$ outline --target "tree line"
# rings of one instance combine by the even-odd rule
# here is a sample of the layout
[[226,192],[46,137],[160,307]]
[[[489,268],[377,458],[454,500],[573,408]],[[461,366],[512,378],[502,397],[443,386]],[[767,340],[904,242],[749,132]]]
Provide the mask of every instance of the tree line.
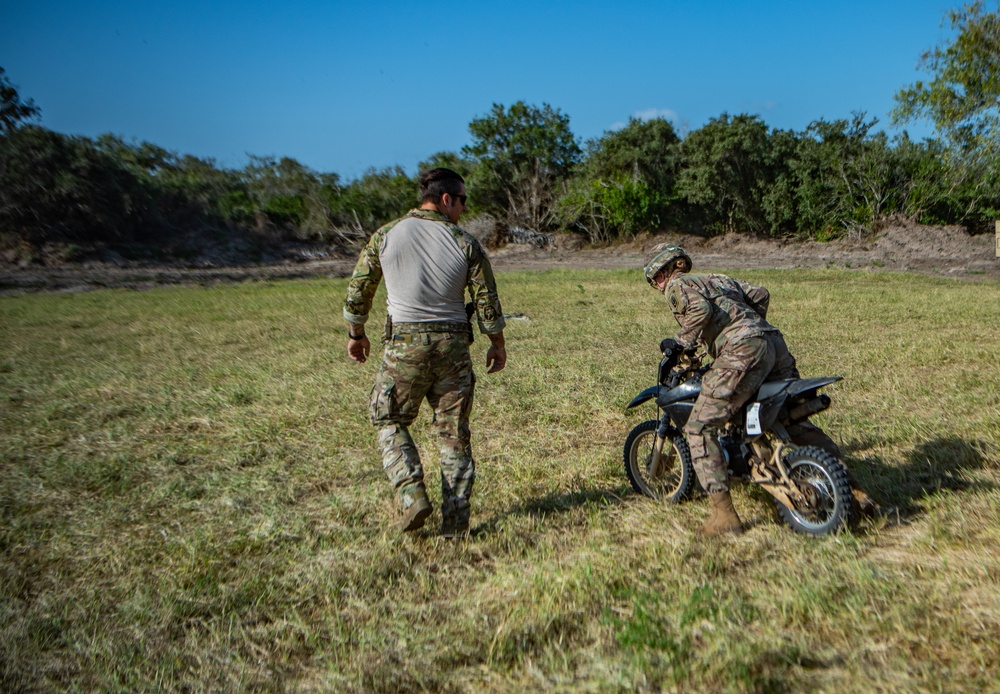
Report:
[[[872,229],[879,221],[896,214],[931,224],[963,224],[972,231],[984,230],[1000,213],[998,104],[1000,100],[1000,15],[976,1],[948,14],[957,39],[924,55],[921,65],[934,79],[900,89],[893,118],[898,125],[923,117],[933,121],[937,135],[917,142],[904,133],[891,138],[864,112],[843,120],[816,120],[803,131],[772,129],[758,115],[725,113],[682,137],[667,119],[630,120],[625,126],[583,143],[571,130],[569,116],[546,104],[497,105],[469,123],[470,144],[457,152],[438,152],[418,167],[449,166],[466,176],[471,214],[491,215],[504,228],[580,232],[593,242],[605,242],[649,231],[680,229],[709,235],[733,232],[769,237],[797,236],[824,239]],[[399,166],[370,170],[353,181],[311,169],[290,158],[251,156],[243,169],[220,168],[213,160],[177,154],[147,142],[128,142],[113,134],[92,138],[59,134],[35,123],[40,112],[31,100],[23,100],[0,67],[0,233],[5,243],[139,244],[168,249],[172,239],[193,229],[209,235],[241,234],[265,242],[312,241],[348,247],[415,205],[416,179]]]

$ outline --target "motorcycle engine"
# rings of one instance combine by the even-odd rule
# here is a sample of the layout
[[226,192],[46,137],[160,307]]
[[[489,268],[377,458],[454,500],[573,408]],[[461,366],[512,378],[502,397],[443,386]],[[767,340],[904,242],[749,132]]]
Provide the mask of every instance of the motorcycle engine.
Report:
[[719,442],[722,453],[731,477],[743,478],[748,477],[750,473],[748,460],[749,458],[749,450],[740,437],[725,435],[719,437]]

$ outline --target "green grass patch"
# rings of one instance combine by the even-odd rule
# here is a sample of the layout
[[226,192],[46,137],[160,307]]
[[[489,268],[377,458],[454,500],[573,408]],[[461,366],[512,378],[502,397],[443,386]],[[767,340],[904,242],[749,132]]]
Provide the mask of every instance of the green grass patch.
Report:
[[[425,532],[402,537],[366,410],[378,358],[359,366],[345,357],[344,279],[0,297],[0,689],[5,691],[292,690],[349,691],[803,691],[988,691],[996,688],[1000,614],[1000,283],[828,270],[734,272],[772,289],[771,318],[783,330],[804,376],[844,375],[820,423],[842,444],[848,463],[887,512],[851,533],[821,540],[799,537],[779,523],[767,494],[737,486],[734,500],[750,531],[736,539],[704,542],[694,533],[708,512],[703,498],[671,507],[634,496],[621,469],[620,449],[628,430],[654,410],[625,414],[624,405],[654,378],[658,341],[676,331],[666,305],[633,271],[556,271],[499,275],[504,310],[529,318],[508,323],[508,368],[485,376],[485,337],[472,346],[479,376],[472,427],[478,471],[471,541],[454,545],[435,536],[436,513]],[[436,449],[426,406],[413,429],[430,482],[437,478]],[[380,293],[370,332],[377,335],[384,309]]]

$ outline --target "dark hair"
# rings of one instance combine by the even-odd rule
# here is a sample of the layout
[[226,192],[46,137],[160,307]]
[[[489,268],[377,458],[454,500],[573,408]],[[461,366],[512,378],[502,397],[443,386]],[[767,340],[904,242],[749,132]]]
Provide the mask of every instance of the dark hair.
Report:
[[436,204],[441,203],[441,196],[446,193],[453,196],[461,194],[460,186],[464,184],[464,179],[460,174],[450,169],[441,167],[429,170],[420,174],[419,179],[421,198],[421,203],[430,202]]

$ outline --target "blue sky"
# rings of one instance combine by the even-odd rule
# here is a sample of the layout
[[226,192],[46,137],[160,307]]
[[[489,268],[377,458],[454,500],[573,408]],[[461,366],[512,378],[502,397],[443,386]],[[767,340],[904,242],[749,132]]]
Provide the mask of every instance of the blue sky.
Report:
[[[569,117],[572,129],[582,142],[621,126],[631,116],[665,115],[683,135],[725,112],[758,114],[770,127],[803,131],[812,120],[845,118],[862,110],[888,130],[894,92],[921,77],[916,68],[920,54],[951,36],[941,18],[957,4],[933,0],[754,1],[566,2],[312,2],[197,2],[0,0],[0,64],[13,84],[42,110],[41,124],[59,132],[92,136],[112,132],[130,140],[149,141],[178,153],[212,158],[221,166],[242,168],[249,154],[293,157],[310,168],[353,179],[369,168],[400,164],[410,173],[435,152],[456,151],[469,142],[468,122],[487,113],[494,103],[549,104]],[[917,138],[932,134],[925,125],[907,128]]]

